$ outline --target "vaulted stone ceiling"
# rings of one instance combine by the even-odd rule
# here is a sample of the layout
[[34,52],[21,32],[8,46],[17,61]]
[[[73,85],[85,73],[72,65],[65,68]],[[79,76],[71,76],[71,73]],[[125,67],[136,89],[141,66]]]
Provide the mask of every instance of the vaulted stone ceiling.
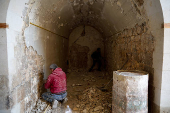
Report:
[[68,37],[71,31],[76,27],[80,25],[89,25],[95,28],[101,32],[106,37],[116,33],[124,29],[128,26],[129,27],[133,27],[136,23],[140,23],[146,20],[145,11],[143,5],[143,0],[47,0],[30,0],[26,5],[25,11],[27,11],[28,13],[27,17],[24,12],[23,14],[24,18],[29,18],[30,22],[42,27],[50,30],[54,32],[63,36]]

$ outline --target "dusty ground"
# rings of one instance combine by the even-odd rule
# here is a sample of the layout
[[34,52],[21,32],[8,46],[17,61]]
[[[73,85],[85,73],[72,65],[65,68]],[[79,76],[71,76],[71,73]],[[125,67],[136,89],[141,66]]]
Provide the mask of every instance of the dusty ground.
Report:
[[106,73],[97,71],[92,71],[94,72],[72,72],[67,74],[67,80],[68,102],[65,104],[69,105],[73,112],[78,113],[111,113],[112,94],[112,81],[110,84],[107,88],[108,90],[108,92],[102,92],[99,88],[105,86],[106,82],[107,84],[109,80],[110,82],[111,76],[109,77]]
[[97,71],[89,72],[85,71],[79,72],[74,71],[67,73],[67,87],[68,97],[67,95],[68,100],[65,104],[59,105],[58,109],[54,110],[51,110],[51,105],[40,99],[37,103],[38,105],[35,109],[43,109],[38,111],[40,112],[32,112],[35,113],[40,113],[44,112],[48,105],[48,109],[45,111],[48,113],[65,113],[65,109],[68,104],[73,113],[111,113],[112,103],[112,82],[110,83],[108,87],[107,86],[108,91],[106,92],[101,91],[100,88],[106,85],[110,80],[112,76],[108,77],[107,73]]

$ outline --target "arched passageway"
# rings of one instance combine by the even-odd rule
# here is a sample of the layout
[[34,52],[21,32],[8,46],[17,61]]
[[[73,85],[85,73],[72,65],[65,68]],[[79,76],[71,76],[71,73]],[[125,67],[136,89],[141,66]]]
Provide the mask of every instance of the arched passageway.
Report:
[[[0,67],[1,77],[1,104],[0,108],[2,112],[8,111],[11,112],[22,112],[29,111],[33,104],[28,103],[35,103],[35,101],[39,95],[39,86],[41,86],[43,74],[46,78],[49,73],[48,68],[51,63],[56,63],[65,70],[69,68],[68,64],[69,37],[71,32],[80,25],[90,26],[96,29],[103,37],[105,64],[105,68],[109,75],[112,75],[112,72],[121,68],[121,67],[128,58],[129,60],[123,69],[131,69],[147,71],[150,75],[149,80],[149,112],[169,112],[170,107],[168,103],[170,99],[168,86],[169,74],[169,51],[168,46],[169,38],[169,11],[168,6],[169,2],[164,0],[153,0],[149,1],[145,0],[80,0],[82,1],[74,0],[37,0],[39,1],[31,0],[1,0],[0,3],[1,8],[0,13],[1,17],[0,22],[9,24],[9,28],[5,29],[0,29],[1,35],[1,47],[0,51],[1,55],[0,59],[1,69]],[[164,29],[161,25],[165,22]]]

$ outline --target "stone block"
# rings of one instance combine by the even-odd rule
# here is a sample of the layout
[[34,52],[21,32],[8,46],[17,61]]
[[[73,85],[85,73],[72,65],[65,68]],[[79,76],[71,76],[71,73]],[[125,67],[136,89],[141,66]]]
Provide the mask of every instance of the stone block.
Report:
[[114,71],[113,74],[113,100],[112,111],[113,113],[117,113],[122,112],[120,113],[127,112],[125,113],[143,112],[148,112],[148,73],[141,71]]
[[0,22],[5,22],[6,20],[6,11],[8,7],[9,4],[10,3],[6,2],[6,0],[1,0],[0,7],[0,15],[1,19],[0,17]]
[[142,30],[140,26],[138,26],[136,30],[137,30],[137,34],[141,34],[142,32]]
[[133,30],[133,34],[134,36],[137,35],[137,30],[134,26]]
[[13,103],[13,105],[17,104],[17,90],[13,90],[15,91],[11,92],[10,97],[12,99]]
[[18,87],[17,90],[17,101],[18,103],[22,101],[22,99],[23,101],[26,96],[25,89],[24,85],[22,85]]
[[144,26],[143,31],[145,34],[148,30],[148,27],[146,26]]
[[9,90],[8,85],[9,82],[6,75],[0,75],[0,109],[9,109],[10,108],[10,104],[8,104],[9,102],[9,98],[8,100],[9,95],[8,94]]
[[[30,97],[32,101],[33,100],[35,101],[32,102],[32,106],[35,106],[36,104],[37,99],[38,99],[41,95],[40,96],[36,96],[39,94],[35,93],[32,93]],[[38,98],[37,98],[37,97],[38,97]]]
[[25,111],[29,113],[30,111],[31,113],[32,102],[36,100],[33,100],[29,97],[28,101],[25,101]]
[[[8,86],[9,80],[6,78],[9,76],[5,75],[0,75],[0,91],[4,91],[8,92]],[[0,95],[1,95],[1,94],[0,93]]]
[[140,35],[137,35],[137,37],[136,35],[134,39],[135,43],[140,42],[141,38]]
[[6,99],[6,95],[4,95],[0,97],[0,109],[7,109],[7,107],[6,103],[7,103]]
[[[8,75],[8,68],[7,63],[7,59],[0,59],[0,68],[1,66],[0,71],[1,75]],[[2,54],[3,54],[3,53],[2,52]]]
[[25,86],[25,94],[28,95],[31,93],[31,78],[29,81],[25,82],[24,88]]
[[138,6],[142,6],[144,4],[144,0],[134,0],[137,2]]
[[88,61],[88,54],[87,54],[90,50],[88,46],[82,46],[77,44],[73,44],[75,45],[71,46],[70,51],[70,58],[69,59],[70,63],[70,67],[75,68],[87,68],[88,64],[87,65]]
[[25,113],[25,108],[26,110],[25,105],[25,100],[22,100],[20,103],[20,113]]
[[7,58],[7,44],[0,43],[0,59],[2,60],[6,60]]
[[132,34],[132,29],[129,29],[127,35],[127,36],[131,36]]
[[128,29],[125,29],[123,33],[124,33],[124,37],[127,37],[128,35]]
[[135,36],[131,36],[131,41],[133,42],[135,38]]
[[[12,77],[12,86],[11,85],[12,89],[21,84],[21,82],[23,78],[22,76],[21,73],[18,73],[17,75],[15,75]],[[18,75],[18,76],[17,75]],[[16,77],[17,76],[17,77]]]
[[38,93],[38,84],[36,85],[34,85],[31,89],[32,93]]

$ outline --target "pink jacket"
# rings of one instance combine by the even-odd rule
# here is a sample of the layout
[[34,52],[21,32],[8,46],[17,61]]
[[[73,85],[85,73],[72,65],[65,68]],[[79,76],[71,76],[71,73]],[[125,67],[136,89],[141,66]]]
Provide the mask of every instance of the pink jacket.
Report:
[[57,68],[52,72],[53,73],[49,75],[46,83],[45,84],[45,88],[48,89],[50,88],[51,93],[59,93],[67,90],[66,85],[66,76],[65,72],[63,72],[61,68]]

